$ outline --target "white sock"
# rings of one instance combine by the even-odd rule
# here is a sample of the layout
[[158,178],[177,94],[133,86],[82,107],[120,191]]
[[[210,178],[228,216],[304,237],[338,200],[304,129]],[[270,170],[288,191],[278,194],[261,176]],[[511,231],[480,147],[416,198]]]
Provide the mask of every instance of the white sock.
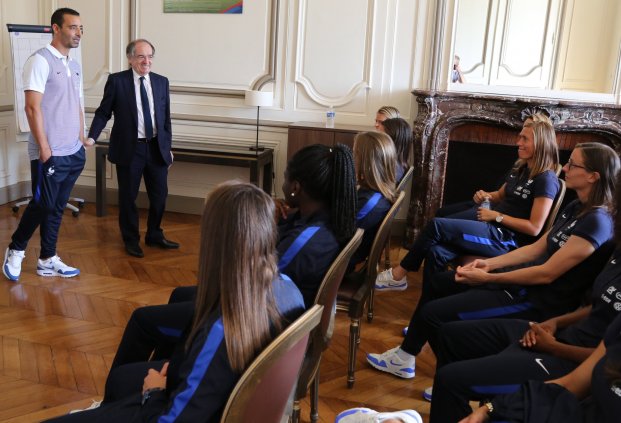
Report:
[[399,348],[396,353],[399,358],[404,361],[409,361],[415,358],[415,356],[408,353]]

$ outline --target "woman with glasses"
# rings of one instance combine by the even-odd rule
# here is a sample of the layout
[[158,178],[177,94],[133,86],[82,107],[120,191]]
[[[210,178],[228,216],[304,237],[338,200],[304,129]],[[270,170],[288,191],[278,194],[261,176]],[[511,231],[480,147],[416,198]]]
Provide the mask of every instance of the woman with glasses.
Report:
[[405,378],[414,378],[415,358],[428,340],[436,353],[438,329],[447,322],[496,318],[515,318],[540,321],[572,311],[578,307],[586,289],[590,287],[612,252],[613,221],[610,212],[613,208],[613,197],[620,165],[618,155],[612,148],[600,143],[585,143],[577,145],[571,155],[571,161],[564,166],[567,187],[575,191],[578,199],[567,205],[550,231],[534,243],[497,257],[475,261],[452,272],[436,274],[427,295],[427,302],[419,306],[412,317],[406,337],[401,345],[382,354],[367,354],[367,361],[375,368]]
[[[517,139],[518,159],[500,189],[493,192],[477,191],[473,198],[476,207],[445,217],[437,217],[428,223],[399,265],[378,274],[375,287],[378,291],[403,290],[407,288],[406,274],[410,271],[418,271],[424,260],[423,291],[434,273],[445,270],[448,263],[459,256],[468,254],[487,257],[492,257],[504,254],[518,247],[532,243],[543,228],[559,188],[559,182],[555,172],[558,165],[558,152],[555,131],[549,119],[536,115],[526,121]],[[490,209],[482,207],[486,199],[492,204]]]

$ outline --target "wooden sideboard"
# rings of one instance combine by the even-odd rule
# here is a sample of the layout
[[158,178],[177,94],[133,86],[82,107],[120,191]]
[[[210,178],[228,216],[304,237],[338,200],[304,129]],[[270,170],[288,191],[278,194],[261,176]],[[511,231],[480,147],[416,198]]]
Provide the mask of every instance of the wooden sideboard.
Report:
[[356,134],[363,131],[370,131],[375,129],[371,126],[366,126],[342,124],[337,124],[332,128],[327,128],[323,122],[294,122],[288,126],[288,146],[287,159],[289,160],[295,152],[306,146],[314,144],[322,144],[332,146],[341,143],[353,148],[353,141]]

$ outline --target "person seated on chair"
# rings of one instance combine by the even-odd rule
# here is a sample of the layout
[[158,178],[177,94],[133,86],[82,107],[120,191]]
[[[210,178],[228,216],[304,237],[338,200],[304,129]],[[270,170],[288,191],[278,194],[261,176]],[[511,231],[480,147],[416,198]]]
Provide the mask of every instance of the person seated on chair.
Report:
[[[332,148],[321,145],[311,145],[297,152],[288,163],[283,188],[287,202],[276,200],[276,215],[282,221],[278,226],[277,252],[279,257],[278,267],[281,272],[291,277],[303,293],[306,307],[313,304],[318,289],[331,264],[355,231],[355,172],[351,150],[342,144]],[[141,307],[134,310],[128,322],[111,367],[113,369],[123,364],[152,359],[167,359],[193,315],[193,306],[197,290],[197,285],[174,288],[168,304]],[[294,207],[298,210],[294,213],[286,213]]]
[[395,173],[396,151],[392,141],[387,134],[379,132],[363,132],[356,135],[354,139],[354,160],[358,185],[357,198],[357,227],[365,230],[360,246],[354,253],[350,262],[350,272],[354,266],[365,261],[368,256],[379,227],[395,199]]
[[411,128],[407,121],[401,118],[394,118],[383,121],[383,130],[392,140],[395,146],[397,154],[396,174],[395,177],[396,183],[399,184],[410,166],[410,159],[413,143],[413,133]]
[[497,396],[486,402],[466,418],[462,419],[459,423],[481,423],[489,420],[531,423],[544,421],[552,423],[584,423],[588,422],[607,423],[617,423],[621,414],[621,316],[618,316],[606,331],[604,339],[593,353],[573,371],[559,378],[545,382],[539,381],[530,381],[515,388],[515,392]]
[[375,368],[405,378],[414,378],[415,357],[427,341],[437,352],[437,332],[441,325],[452,321],[497,318],[517,318],[535,321],[541,321],[575,310],[614,249],[612,216],[608,212],[614,208],[613,197],[620,165],[618,155],[612,148],[600,143],[585,143],[576,145],[569,161],[564,167],[567,187],[576,191],[578,199],[567,205],[550,231],[534,243],[497,257],[475,261],[463,267],[458,267],[456,272],[447,272],[436,274],[432,283],[423,284],[421,298],[410,322],[405,340],[401,345],[382,354],[367,354],[367,361]]
[[377,110],[374,125],[376,131],[383,131],[383,122],[388,119],[396,118],[400,118],[400,113],[398,109],[392,106],[382,106]]
[[[235,182],[222,184],[210,193],[205,204],[201,224],[201,246],[199,256],[198,287],[193,318],[185,333],[184,342],[179,343],[170,362],[155,361],[129,364],[114,369],[108,379],[104,401],[99,408],[48,420],[52,422],[167,421],[218,421],[229,395],[243,372],[255,358],[285,326],[304,312],[303,297],[291,280],[279,274],[275,252],[277,233],[274,217],[275,208],[271,197],[252,184]],[[243,266],[231,266],[231,263],[243,263]]]
[[[414,243],[411,249],[398,266],[379,273],[376,282],[376,289],[381,291],[392,290],[403,290],[407,288],[406,272],[411,271],[418,271],[424,260],[423,282],[429,281],[432,275],[445,269],[446,265],[459,255],[470,254],[488,257],[492,257],[507,253],[518,247],[531,243],[543,228],[559,189],[559,182],[555,172],[559,162],[556,138],[553,126],[544,120],[536,121],[529,119],[525,123],[517,139],[518,151],[518,159],[499,190],[493,192],[477,191],[472,199],[478,206],[444,218],[434,218],[425,227]],[[480,206],[487,198],[493,206],[490,210]]]
[[603,338],[607,328],[621,313],[616,293],[621,292],[621,250],[618,245],[621,238],[621,191],[617,190],[615,197],[615,237],[618,246],[611,258],[593,283],[590,304],[569,313],[538,323],[515,319],[496,319],[453,322],[442,325],[439,331],[437,353],[437,368],[434,384],[434,394],[431,409],[431,421],[457,421],[470,413],[469,400],[485,400],[529,380],[547,380],[562,376],[575,368],[591,354]]

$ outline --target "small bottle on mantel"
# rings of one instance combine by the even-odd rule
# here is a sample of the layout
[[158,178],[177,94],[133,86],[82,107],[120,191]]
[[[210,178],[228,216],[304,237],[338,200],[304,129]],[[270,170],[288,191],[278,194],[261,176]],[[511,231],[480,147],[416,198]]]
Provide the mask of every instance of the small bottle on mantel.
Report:
[[335,111],[334,109],[331,105],[326,112],[326,127],[329,128],[334,128],[335,122]]

